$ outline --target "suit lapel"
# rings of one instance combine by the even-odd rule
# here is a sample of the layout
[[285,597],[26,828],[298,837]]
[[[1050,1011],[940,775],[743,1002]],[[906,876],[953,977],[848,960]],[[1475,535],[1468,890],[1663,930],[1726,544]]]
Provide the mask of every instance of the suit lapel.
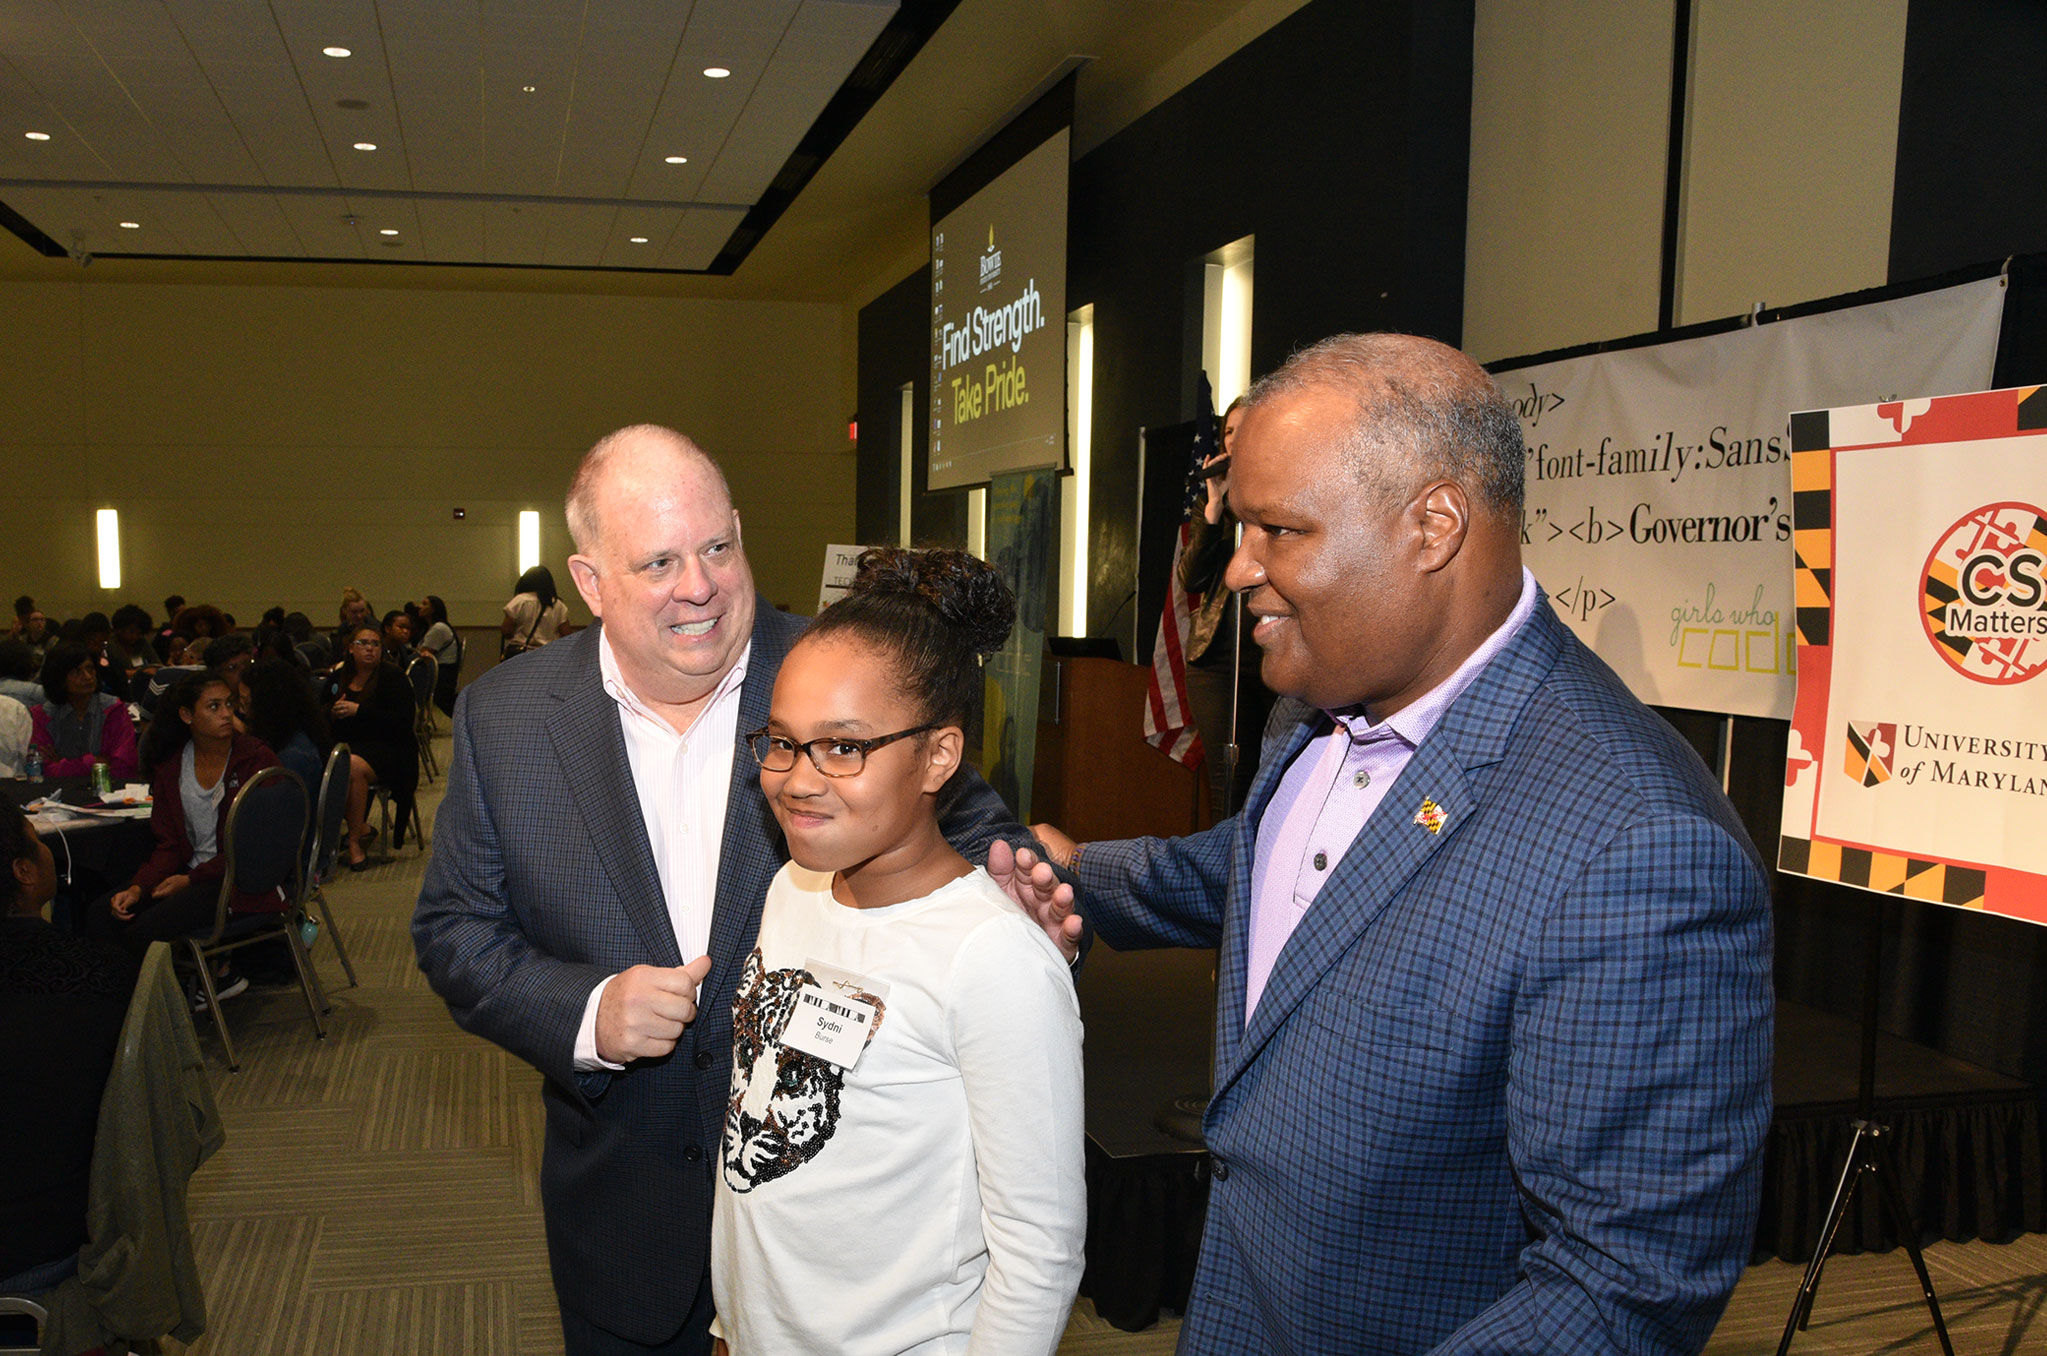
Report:
[[[1315,732],[1320,714],[1302,704],[1300,717],[1270,757],[1261,756],[1260,768],[1249,791],[1243,811],[1234,818],[1235,837],[1231,855],[1231,875],[1225,899],[1249,901],[1254,883],[1253,866],[1258,828],[1285,771]],[[1231,1067],[1244,1033],[1243,1013],[1247,980],[1249,908],[1225,909],[1223,942],[1217,964],[1216,1071]]]
[[[1218,1092],[1229,1084],[1314,987],[1324,973],[1389,906],[1416,871],[1462,828],[1480,804],[1450,743],[1433,738],[1425,740],[1334,869],[1278,955],[1232,1065],[1218,1067]],[[1414,820],[1425,796],[1446,815],[1440,830],[1434,833]]]
[[[702,991],[708,994],[728,991],[756,934],[768,884],[786,857],[781,831],[759,787],[757,764],[745,747],[735,747],[709,942],[713,962]],[[803,623],[773,609],[764,599],[757,599],[755,624],[746,675],[742,682],[736,737],[742,744],[747,734],[766,725],[774,683],[781,664]]]
[[598,661],[599,628],[592,626],[578,641],[581,652],[554,691],[561,708],[547,727],[561,770],[591,837],[591,847],[644,946],[648,963],[673,967],[682,963],[636,794],[617,704],[603,688]]
[[[1235,881],[1228,942],[1235,982],[1227,995],[1237,1014],[1218,1017],[1217,1098],[1235,1080],[1334,964],[1398,897],[1414,874],[1473,820],[1483,807],[1468,773],[1502,759],[1516,723],[1570,636],[1539,590],[1534,613],[1520,631],[1445,712],[1344,855],[1279,954],[1248,1027],[1241,1020],[1251,884],[1248,846]],[[1314,723],[1305,718],[1273,770],[1262,769],[1252,800],[1261,816],[1277,787],[1278,774],[1306,742]],[[1444,816],[1439,832],[1415,821],[1425,799],[1433,801]]]

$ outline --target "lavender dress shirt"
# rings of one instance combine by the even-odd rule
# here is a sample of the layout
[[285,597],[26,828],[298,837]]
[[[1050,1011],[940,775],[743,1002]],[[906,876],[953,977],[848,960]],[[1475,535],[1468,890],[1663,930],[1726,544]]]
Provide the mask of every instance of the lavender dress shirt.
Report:
[[[1540,596],[1533,575],[1523,568],[1521,596],[1507,619],[1443,683],[1376,725],[1361,706],[1326,712],[1330,727],[1312,738],[1287,768],[1257,827],[1245,995],[1245,1020],[1248,1024],[1280,952],[1326,881],[1412,757],[1446,711],[1528,620]],[[1428,788],[1414,788],[1419,794],[1402,796],[1399,813],[1419,812]]]

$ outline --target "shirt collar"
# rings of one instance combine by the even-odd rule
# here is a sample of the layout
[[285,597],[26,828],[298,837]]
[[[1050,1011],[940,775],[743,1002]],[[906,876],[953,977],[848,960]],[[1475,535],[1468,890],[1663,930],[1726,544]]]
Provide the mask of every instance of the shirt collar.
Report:
[[1336,726],[1356,742],[1372,742],[1395,736],[1412,748],[1420,745],[1455,700],[1473,683],[1488,664],[1504,650],[1532,614],[1541,593],[1531,572],[1523,567],[1521,593],[1507,619],[1444,681],[1382,722],[1371,723],[1362,705],[1324,712]]
[[[606,631],[600,625],[598,637],[600,676],[605,691],[626,711],[672,732],[674,728],[639,698],[624,680]],[[750,659],[752,643],[750,637],[737,661],[706,702],[702,712],[707,712],[724,701],[729,694],[737,692],[743,683]]]

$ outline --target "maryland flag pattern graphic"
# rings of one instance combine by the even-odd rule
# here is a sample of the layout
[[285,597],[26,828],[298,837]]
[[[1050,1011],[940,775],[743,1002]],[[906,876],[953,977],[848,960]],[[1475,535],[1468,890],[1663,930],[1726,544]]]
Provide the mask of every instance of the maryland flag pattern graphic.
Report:
[[1882,723],[1849,721],[1847,731],[1844,772],[1864,787],[1874,787],[1890,780],[1893,774],[1892,761],[1896,745],[1896,724]]

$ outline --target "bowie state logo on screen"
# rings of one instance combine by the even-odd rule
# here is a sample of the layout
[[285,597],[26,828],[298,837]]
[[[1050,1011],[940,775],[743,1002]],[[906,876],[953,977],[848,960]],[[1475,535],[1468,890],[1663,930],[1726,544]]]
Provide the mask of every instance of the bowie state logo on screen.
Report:
[[1851,720],[1847,723],[1844,772],[1852,780],[1866,787],[1873,787],[1890,780],[1893,775],[1893,762],[1897,745],[1897,724]]
[[2023,683],[2047,666],[2047,513],[2032,504],[2006,501],[1985,505],[1966,515],[1945,532],[1926,559],[1922,581],[1923,622],[1930,642],[1951,668],[1975,681],[1997,685]]
[[994,228],[990,225],[987,250],[980,256],[979,265],[980,290],[985,293],[1000,284],[1002,273],[1002,252],[996,247]]

